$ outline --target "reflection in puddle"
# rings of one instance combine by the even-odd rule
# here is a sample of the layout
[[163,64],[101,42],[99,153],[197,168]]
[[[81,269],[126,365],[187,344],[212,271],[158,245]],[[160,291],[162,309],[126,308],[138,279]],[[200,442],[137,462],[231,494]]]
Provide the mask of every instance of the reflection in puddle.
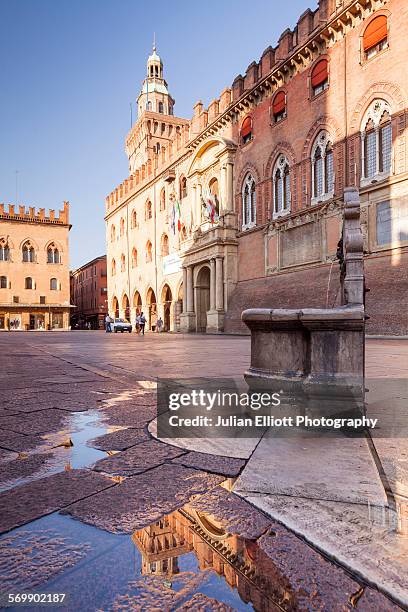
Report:
[[1,537],[0,542],[0,565],[2,576],[2,590],[67,593],[66,610],[159,610],[165,612],[173,610],[215,610],[219,611],[296,609],[296,603],[285,589],[285,578],[279,575],[271,559],[259,549],[255,542],[225,533],[215,517],[202,512],[198,513],[188,505],[155,523],[128,536],[108,533],[58,513],[42,518]]
[[[70,415],[63,430],[42,436],[44,444],[36,447],[32,453],[20,453],[19,461],[23,462],[27,459],[41,455],[45,455],[45,462],[32,472],[23,476],[14,478],[2,483],[0,492],[32,481],[42,477],[66,470],[85,468],[110,454],[114,455],[115,451],[105,452],[86,445],[88,441],[99,436],[116,431],[123,428],[118,426],[108,426],[103,420],[103,416],[96,410],[91,410],[84,412],[75,412]],[[23,474],[25,467],[22,463],[21,467]]]

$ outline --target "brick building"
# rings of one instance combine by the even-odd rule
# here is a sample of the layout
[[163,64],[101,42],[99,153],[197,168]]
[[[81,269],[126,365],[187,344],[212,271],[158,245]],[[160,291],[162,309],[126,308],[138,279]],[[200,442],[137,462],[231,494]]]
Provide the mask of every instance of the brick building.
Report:
[[[336,250],[340,235],[343,190],[347,185],[360,188],[368,295],[369,333],[408,334],[408,157],[406,131],[408,75],[404,65],[408,50],[408,4],[403,0],[320,0],[317,10],[303,12],[293,30],[284,30],[276,47],[267,47],[258,62],[254,62],[206,109],[197,102],[191,122],[173,117],[173,98],[167,109],[153,97],[139,96],[139,118],[126,138],[130,175],[106,200],[109,308],[121,313],[140,307],[167,315],[170,330],[245,332],[239,317],[245,307],[333,306],[339,298]],[[162,63],[151,56],[148,67],[152,87],[162,76]],[[170,255],[175,265],[165,266]]]
[[70,300],[69,273],[69,251],[68,236],[70,231],[68,202],[64,202],[64,206],[57,217],[54,210],[50,210],[47,217],[43,208],[36,211],[34,207],[19,206],[17,211],[15,205],[9,205],[8,210],[0,203],[0,329],[13,331],[26,330],[69,329]]
[[92,329],[104,329],[104,319],[108,311],[107,296],[107,285],[106,254],[94,259],[72,272],[70,276],[71,282],[71,302],[75,307],[72,312],[71,321],[71,327],[84,329],[90,324]]

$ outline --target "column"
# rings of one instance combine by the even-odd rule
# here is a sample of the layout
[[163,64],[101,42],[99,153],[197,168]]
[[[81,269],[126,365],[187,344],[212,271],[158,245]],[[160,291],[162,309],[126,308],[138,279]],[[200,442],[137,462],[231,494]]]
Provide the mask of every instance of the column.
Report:
[[227,210],[233,210],[233,165],[231,162],[227,162],[226,169],[226,188],[227,198],[225,208]]
[[193,267],[188,265],[187,270],[187,312],[193,312],[194,310],[193,286]]
[[216,310],[223,310],[223,264],[222,257],[218,256],[216,258]]
[[210,263],[210,311],[214,311],[216,307],[216,260],[211,258]]
[[187,312],[187,269],[184,265],[183,268],[183,297],[182,301],[183,305],[183,312]]

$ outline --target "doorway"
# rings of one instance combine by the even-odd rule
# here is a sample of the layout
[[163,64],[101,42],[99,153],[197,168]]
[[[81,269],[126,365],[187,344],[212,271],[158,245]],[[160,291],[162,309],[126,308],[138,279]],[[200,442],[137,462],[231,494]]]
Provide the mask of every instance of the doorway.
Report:
[[197,320],[196,326],[197,332],[204,333],[206,332],[207,322],[207,312],[210,308],[210,268],[207,266],[203,266],[200,270],[197,276],[196,285],[196,322]]

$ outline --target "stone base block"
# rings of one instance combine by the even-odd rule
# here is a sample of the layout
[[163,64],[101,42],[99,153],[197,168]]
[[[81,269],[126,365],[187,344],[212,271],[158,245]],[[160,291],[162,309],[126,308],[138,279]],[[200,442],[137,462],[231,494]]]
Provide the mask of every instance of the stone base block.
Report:
[[207,311],[207,320],[206,333],[218,333],[223,332],[224,328],[224,318],[225,314],[224,311]]
[[183,333],[195,332],[196,330],[196,316],[194,312],[186,312],[180,314],[180,331]]

